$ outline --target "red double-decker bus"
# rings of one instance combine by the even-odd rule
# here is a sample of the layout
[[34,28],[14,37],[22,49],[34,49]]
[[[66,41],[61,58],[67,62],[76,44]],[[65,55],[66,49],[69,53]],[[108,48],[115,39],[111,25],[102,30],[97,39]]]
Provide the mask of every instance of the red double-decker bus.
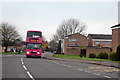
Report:
[[42,32],[40,31],[27,31],[26,44],[26,50],[25,54],[28,59],[28,57],[37,56],[41,58],[42,54]]

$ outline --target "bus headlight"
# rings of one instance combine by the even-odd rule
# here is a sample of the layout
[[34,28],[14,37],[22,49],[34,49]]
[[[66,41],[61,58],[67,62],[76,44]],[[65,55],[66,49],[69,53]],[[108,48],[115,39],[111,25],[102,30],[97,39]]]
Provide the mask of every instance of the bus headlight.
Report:
[[30,52],[27,52],[28,55]]
[[37,54],[40,54],[40,52],[37,52]]

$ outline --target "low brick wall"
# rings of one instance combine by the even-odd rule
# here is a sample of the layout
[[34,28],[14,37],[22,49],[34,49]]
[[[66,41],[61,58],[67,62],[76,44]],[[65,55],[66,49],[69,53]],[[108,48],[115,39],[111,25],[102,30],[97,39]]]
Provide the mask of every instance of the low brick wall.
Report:
[[108,48],[101,48],[91,47],[87,47],[86,50],[86,54],[88,57],[91,52],[92,52],[96,54],[99,54],[101,52],[105,52],[110,53],[110,50],[112,49]]
[[79,48],[77,49],[67,48],[64,54],[73,55],[80,55],[80,49]]

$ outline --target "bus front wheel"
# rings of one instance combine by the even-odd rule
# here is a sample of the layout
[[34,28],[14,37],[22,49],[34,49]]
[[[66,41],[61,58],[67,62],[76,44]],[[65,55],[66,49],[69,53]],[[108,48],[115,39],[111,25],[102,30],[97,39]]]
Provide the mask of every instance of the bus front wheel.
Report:
[[30,58],[31,57],[27,55],[26,58]]
[[38,58],[41,58],[41,56],[38,56]]

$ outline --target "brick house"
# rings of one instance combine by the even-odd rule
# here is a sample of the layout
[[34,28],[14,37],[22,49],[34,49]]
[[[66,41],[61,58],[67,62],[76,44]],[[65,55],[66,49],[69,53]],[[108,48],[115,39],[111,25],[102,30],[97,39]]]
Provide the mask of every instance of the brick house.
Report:
[[63,43],[64,43],[63,46],[64,44],[63,49],[64,54],[72,54],[79,55],[80,54],[80,50],[81,50],[79,46],[87,46],[87,37],[78,33],[74,33],[76,34],[69,35],[64,38]]
[[[17,52],[20,48],[23,52],[25,47],[25,42],[21,42],[21,45],[16,45],[8,46],[7,51],[10,52]],[[5,52],[5,47],[2,47],[1,45],[2,51],[0,52]]]
[[120,45],[120,24],[110,27],[112,28],[112,50],[115,51],[116,51],[118,45]]
[[88,46],[95,46],[108,47],[112,47],[112,35],[100,34],[89,34],[87,38],[88,44]]
[[[22,49],[22,46],[8,46],[7,51],[10,52],[15,52],[19,50],[20,49]],[[2,52],[5,52],[5,47],[2,47]]]
[[[76,34],[69,35],[64,38],[61,42],[62,42],[61,47],[62,53],[67,54],[72,54],[77,55],[84,54],[88,56],[89,56],[89,54],[93,52],[93,53],[97,54],[101,52],[106,52],[110,53],[111,49],[111,45],[112,41],[111,43],[112,39],[112,35],[95,34],[89,34],[88,37],[85,36],[78,33],[74,33]],[[96,47],[94,46],[98,46],[98,44],[95,43],[98,43],[99,41],[99,45],[100,45],[103,47]]]

